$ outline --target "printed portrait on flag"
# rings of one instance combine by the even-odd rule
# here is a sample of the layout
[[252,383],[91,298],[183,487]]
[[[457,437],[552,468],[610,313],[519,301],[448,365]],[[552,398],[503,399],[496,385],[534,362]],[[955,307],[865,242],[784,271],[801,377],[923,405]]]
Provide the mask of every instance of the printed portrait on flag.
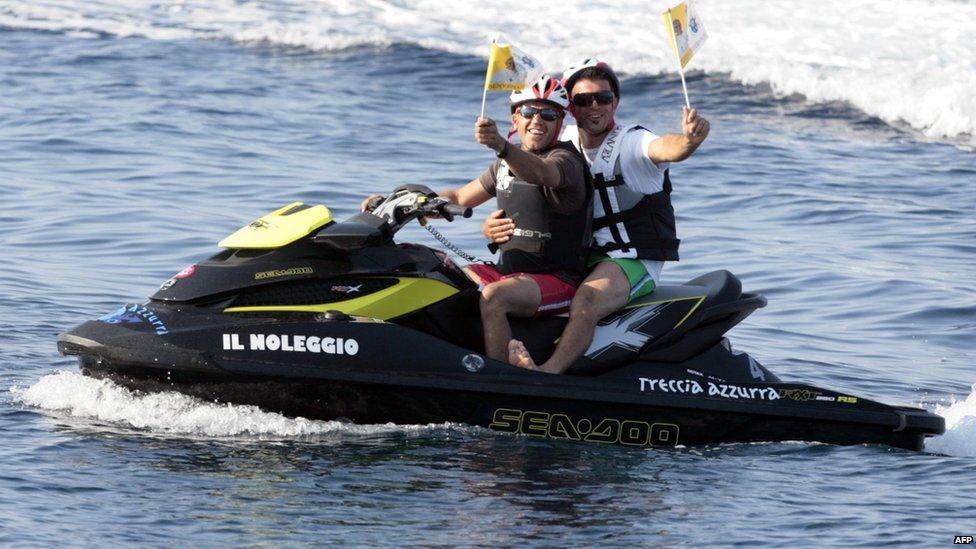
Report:
[[522,86],[526,79],[526,70],[516,64],[514,57],[510,56],[504,62],[504,68],[498,70],[493,73],[491,77],[491,84],[502,85],[508,84]]
[[675,50],[682,67],[686,66],[696,51],[698,51],[707,39],[707,35],[700,19],[697,15],[691,0],[687,0],[667,10],[662,14],[672,46]]
[[488,63],[485,84],[485,91],[514,91],[523,89],[526,82],[535,79],[545,71],[542,64],[535,58],[514,45],[502,36],[492,42]]
[[675,41],[679,57],[683,57],[688,50],[688,43],[687,34],[683,32],[681,20],[677,19],[673,19],[672,24]]

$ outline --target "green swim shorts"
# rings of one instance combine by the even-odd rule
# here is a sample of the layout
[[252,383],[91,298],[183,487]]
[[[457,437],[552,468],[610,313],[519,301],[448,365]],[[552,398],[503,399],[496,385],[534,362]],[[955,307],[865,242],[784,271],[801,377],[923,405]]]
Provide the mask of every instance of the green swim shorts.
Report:
[[630,301],[652,293],[656,286],[653,279],[646,269],[644,265],[640,260],[625,258],[612,258],[603,254],[592,254],[587,261],[587,266],[591,268],[602,262],[611,262],[617,264],[623,271],[627,277],[631,287],[630,294]]

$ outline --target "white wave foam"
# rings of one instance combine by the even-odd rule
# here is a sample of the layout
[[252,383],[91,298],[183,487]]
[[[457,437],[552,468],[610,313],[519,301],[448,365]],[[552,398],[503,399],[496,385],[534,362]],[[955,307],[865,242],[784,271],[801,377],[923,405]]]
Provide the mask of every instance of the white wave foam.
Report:
[[[666,44],[660,13],[664,1],[620,0],[611,4],[586,0],[568,0],[556,6],[527,8],[521,0],[507,0],[487,5],[476,0],[398,2],[379,0],[322,0],[315,2],[257,0],[245,3],[229,0],[175,0],[147,4],[128,0],[8,0],[0,3],[0,26],[74,33],[102,33],[121,37],[140,36],[156,40],[225,39],[328,51],[363,45],[385,46],[405,42],[450,52],[487,56],[486,36],[502,30],[553,70],[598,53],[625,73],[636,74],[674,73],[676,65]],[[971,100],[976,81],[976,3],[952,1],[824,0],[819,2],[699,1],[699,10],[709,34],[709,40],[690,67],[720,73],[749,84],[767,83],[779,94],[801,94],[815,102],[843,101],[890,123],[907,123],[932,138],[968,139],[976,147],[976,102]]]
[[928,451],[957,456],[976,457],[976,385],[965,400],[958,400],[954,399],[946,406],[936,406],[935,413],[942,416],[946,423],[946,431],[944,435],[928,440],[925,446]]
[[148,394],[135,393],[108,380],[97,380],[72,372],[60,371],[46,376],[28,388],[11,388],[14,400],[26,405],[71,416],[92,419],[156,434],[229,438],[255,438],[260,440],[337,438],[346,435],[357,436],[439,429],[443,429],[447,425],[398,426],[391,423],[382,425],[359,425],[336,421],[318,421],[301,418],[290,418],[252,406],[210,403],[175,392]]

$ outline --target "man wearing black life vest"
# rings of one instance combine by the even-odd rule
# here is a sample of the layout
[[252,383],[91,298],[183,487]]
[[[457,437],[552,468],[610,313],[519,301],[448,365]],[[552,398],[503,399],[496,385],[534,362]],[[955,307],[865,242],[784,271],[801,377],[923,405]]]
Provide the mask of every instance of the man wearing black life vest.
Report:
[[481,176],[462,187],[438,194],[464,206],[475,207],[494,197],[509,217],[519,220],[518,227],[500,247],[499,265],[471,264],[464,268],[470,277],[482,286],[480,308],[484,329],[486,356],[507,362],[509,355],[508,347],[512,336],[508,316],[528,317],[555,314],[566,311],[578,286],[585,274],[585,262],[591,239],[589,173],[582,155],[571,144],[557,141],[569,99],[566,90],[558,80],[543,74],[537,81],[510,96],[513,129],[520,137],[520,146],[516,147],[500,135],[495,121],[480,117],[475,124],[475,140],[496,152],[498,158]]
[[[594,191],[593,212],[594,248],[587,265],[594,269],[579,287],[571,304],[569,321],[552,356],[544,364],[536,365],[522,343],[516,340],[509,341],[509,362],[525,368],[560,374],[586,352],[591,343],[598,320],[623,307],[631,300],[650,293],[656,287],[664,261],[678,261],[678,244],[674,214],[670,199],[671,185],[668,175],[669,163],[682,161],[690,156],[709,134],[709,123],[694,110],[684,108],[682,120],[682,134],[655,135],[641,126],[618,124],[614,118],[620,95],[619,80],[610,66],[595,59],[589,59],[565,71],[563,82],[571,96],[570,110],[578,125],[567,127],[562,136],[584,154],[592,174]],[[520,222],[504,212],[496,210],[483,225],[484,234],[497,245],[507,242],[519,228]]]

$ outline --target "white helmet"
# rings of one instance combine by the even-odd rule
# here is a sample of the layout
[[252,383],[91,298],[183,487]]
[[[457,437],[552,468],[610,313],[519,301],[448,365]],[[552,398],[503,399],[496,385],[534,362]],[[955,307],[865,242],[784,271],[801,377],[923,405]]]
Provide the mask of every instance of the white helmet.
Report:
[[534,83],[521,90],[515,91],[510,95],[510,105],[512,112],[522,103],[535,100],[539,100],[548,102],[558,106],[562,109],[567,109],[570,103],[568,94],[566,89],[558,80],[543,73]]
[[588,58],[567,68],[563,75],[562,83],[566,89],[571,91],[576,82],[586,69],[594,69],[587,72],[594,72],[600,76],[606,78],[609,82],[613,91],[618,98],[620,97],[620,88],[619,79],[609,64],[596,58]]

